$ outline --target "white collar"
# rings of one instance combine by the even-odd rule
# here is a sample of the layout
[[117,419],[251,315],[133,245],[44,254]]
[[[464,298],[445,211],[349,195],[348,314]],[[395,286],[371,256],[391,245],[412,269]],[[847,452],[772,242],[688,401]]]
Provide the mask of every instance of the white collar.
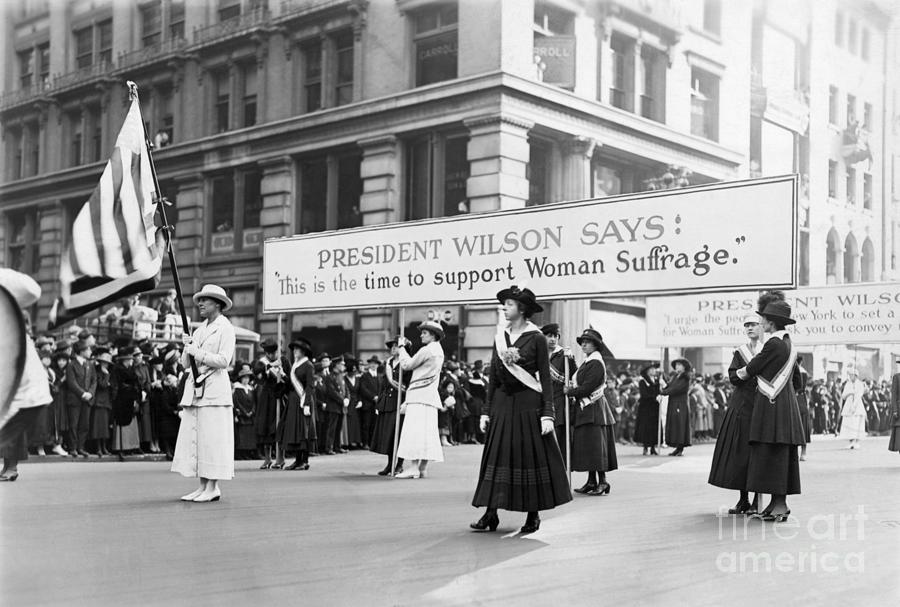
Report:
[[582,363],[582,365],[588,362],[588,361],[595,360],[599,361],[603,364],[603,359],[601,354],[599,351],[595,351],[588,355]]
[[[525,326],[521,332],[516,335],[520,336],[534,331],[540,332],[540,330],[535,324],[530,321],[526,321]],[[506,333],[512,336],[513,334],[510,329],[509,325],[505,328]]]
[[789,332],[786,330],[780,330],[771,333],[767,336],[766,341],[767,343],[771,339],[776,337],[783,340],[785,336],[789,335]]

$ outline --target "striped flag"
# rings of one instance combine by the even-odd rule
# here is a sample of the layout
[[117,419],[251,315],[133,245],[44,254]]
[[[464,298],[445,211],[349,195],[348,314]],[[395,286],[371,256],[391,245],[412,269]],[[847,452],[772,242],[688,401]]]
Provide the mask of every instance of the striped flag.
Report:
[[156,205],[154,201],[154,187],[149,154],[146,146],[138,99],[133,94],[130,108],[118,137],[111,157],[105,167],[99,182],[90,197],[79,210],[73,223],[68,245],[62,256],[60,270],[61,294],[50,311],[50,330],[117,299],[155,288],[158,284],[164,245],[163,233],[154,224]]

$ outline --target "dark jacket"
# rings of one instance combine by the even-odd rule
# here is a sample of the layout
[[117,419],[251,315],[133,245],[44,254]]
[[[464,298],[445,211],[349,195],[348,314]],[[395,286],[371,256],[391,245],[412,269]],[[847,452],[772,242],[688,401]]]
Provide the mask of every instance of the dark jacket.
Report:
[[344,398],[349,398],[350,396],[347,384],[344,377],[340,377],[335,374],[329,374],[324,379],[323,391],[325,408],[325,412],[340,414],[344,412]]
[[[595,358],[590,358],[584,361],[575,374],[576,387],[569,392],[569,396],[575,400],[575,409],[576,413],[574,423],[576,427],[587,424],[600,425],[615,425],[615,419],[609,403],[603,391],[605,385],[606,373],[605,365],[599,355]],[[601,395],[588,404],[586,403],[592,399],[592,394],[600,389]]]
[[362,405],[362,410],[370,410],[374,408],[379,394],[379,377],[377,373],[374,377],[366,369],[358,379],[357,386],[357,392],[358,398]]
[[82,364],[74,355],[70,360],[66,370],[66,404],[71,407],[81,406],[85,402],[82,398],[83,393],[88,392],[93,395],[96,391],[96,371],[92,361],[86,359]]
[[[566,396],[564,390],[565,381],[571,379],[575,374],[577,367],[574,358],[565,356],[563,349],[560,349],[550,354],[550,372],[551,376],[554,406],[556,412],[555,425],[559,426],[565,424],[566,419],[564,406],[566,402]],[[575,405],[569,400],[570,425],[574,423],[576,411]],[[568,375],[565,374],[565,362],[568,358]]]
[[[750,442],[797,445],[805,445],[805,436],[794,387],[800,384],[799,371],[796,364],[792,370],[791,385],[786,385],[775,398],[774,403],[758,389],[755,397],[753,414],[750,431]],[[768,339],[762,349],[747,365],[745,369],[749,377],[762,378],[771,382],[789,360],[791,346],[789,337],[782,338],[774,336]]]
[[117,364],[111,370],[111,385],[113,408],[113,416],[117,425],[126,426],[130,424],[134,416],[137,404],[140,400],[141,394],[140,382],[133,368],[126,368]]

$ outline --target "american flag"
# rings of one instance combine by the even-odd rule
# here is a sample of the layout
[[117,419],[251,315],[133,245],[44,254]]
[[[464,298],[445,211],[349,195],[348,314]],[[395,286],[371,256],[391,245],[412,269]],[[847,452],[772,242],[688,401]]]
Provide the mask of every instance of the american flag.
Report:
[[61,294],[52,307],[49,318],[51,329],[118,299],[154,288],[158,285],[164,244],[163,233],[153,224],[156,208],[149,152],[146,145],[138,99],[135,93],[124,123],[118,135],[114,149],[97,186],[78,212],[72,225],[68,246],[62,256],[60,270]]

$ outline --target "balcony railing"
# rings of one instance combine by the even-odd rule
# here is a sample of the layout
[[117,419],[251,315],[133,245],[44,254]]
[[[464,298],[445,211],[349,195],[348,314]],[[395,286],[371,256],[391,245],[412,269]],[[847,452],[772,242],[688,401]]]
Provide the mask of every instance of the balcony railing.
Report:
[[267,23],[269,17],[268,8],[260,7],[236,17],[214,24],[200,28],[195,28],[193,36],[193,43],[198,45],[218,41],[259,27]]
[[133,51],[120,53],[117,63],[119,68],[129,68],[137,65],[159,61],[184,50],[188,44],[186,39],[182,38],[171,38],[162,42],[139,49]]
[[64,89],[73,85],[82,85],[90,81],[107,76],[113,68],[112,63],[105,61],[100,61],[93,64],[62,75],[58,75],[53,79],[52,86],[54,90]]
[[0,111],[25,103],[30,102],[46,93],[51,87],[51,82],[49,81],[35,83],[28,87],[17,90],[11,91],[0,96]]

